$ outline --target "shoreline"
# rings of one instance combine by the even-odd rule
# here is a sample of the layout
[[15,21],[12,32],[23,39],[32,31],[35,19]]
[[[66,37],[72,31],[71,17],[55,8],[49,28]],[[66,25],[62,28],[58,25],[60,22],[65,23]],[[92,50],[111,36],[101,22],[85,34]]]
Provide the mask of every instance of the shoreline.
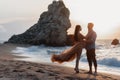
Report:
[[[26,60],[26,58],[30,58],[28,57],[20,56],[20,58],[16,58],[13,60],[23,61],[35,63],[39,64],[43,63],[41,64],[46,64],[58,66],[63,67],[74,68],[74,66],[72,65],[68,65],[56,63],[51,63],[53,62],[49,63],[50,62],[44,62],[40,61],[42,62],[38,61],[39,62],[33,61],[29,59]],[[107,70],[108,71],[105,71],[101,69],[102,70],[98,70],[98,73],[102,73],[109,74],[113,75],[120,76],[120,73],[118,72],[113,72],[109,73],[111,72]],[[81,67],[80,70],[83,70],[88,71],[88,66],[87,69],[82,67]],[[22,58],[23,58],[23,59],[22,60]],[[94,73],[94,70],[93,71]]]
[[[21,57],[17,56],[13,56],[15,55],[12,53],[11,54],[11,50],[14,50],[16,47],[21,46],[26,46],[26,45],[10,44],[4,44],[0,45],[0,80],[12,80],[16,79],[21,80],[50,80],[75,80],[73,79],[80,80],[92,79],[97,80],[95,79],[100,80],[119,80],[120,78],[118,75],[108,74],[110,73],[104,73],[98,72],[98,75],[88,74],[86,74],[87,70],[84,70],[80,69],[80,73],[79,74],[75,74],[74,69],[70,67],[60,66],[56,64],[39,63],[32,62],[26,61],[15,60],[14,58],[22,58],[22,55]],[[28,44],[27,46],[29,46]]]

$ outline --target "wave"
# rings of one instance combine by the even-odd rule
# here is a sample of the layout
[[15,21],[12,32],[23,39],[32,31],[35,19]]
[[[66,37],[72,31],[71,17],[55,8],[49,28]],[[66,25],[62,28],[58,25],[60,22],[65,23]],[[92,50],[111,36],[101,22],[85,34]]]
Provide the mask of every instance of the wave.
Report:
[[101,60],[98,60],[98,64],[100,64],[113,67],[120,67],[120,60],[119,60],[115,58],[105,58]]
[[[25,56],[27,55],[29,57],[34,56],[34,58],[48,58],[48,60],[49,60],[52,54],[53,53],[58,54],[62,52],[64,50],[70,48],[70,46],[60,47],[51,47],[43,45],[39,46],[35,46],[25,47],[18,47],[14,50],[11,52],[16,53],[21,53],[25,55]],[[120,62],[119,58],[120,54],[120,47],[113,48],[112,50],[110,49],[105,49],[107,48],[103,49],[100,49],[104,46],[103,45],[99,45],[99,47],[102,47],[96,50],[98,50],[97,53],[97,60],[98,64],[107,66],[111,67],[109,66],[114,67],[120,67]],[[87,62],[85,51],[84,49],[83,52],[84,53],[82,53],[80,61],[83,62]]]
[[[98,64],[111,67],[120,67],[120,60],[119,60],[116,58],[103,58],[105,59],[97,60],[97,62]],[[82,57],[80,61],[83,62],[87,62],[87,58],[86,57]]]

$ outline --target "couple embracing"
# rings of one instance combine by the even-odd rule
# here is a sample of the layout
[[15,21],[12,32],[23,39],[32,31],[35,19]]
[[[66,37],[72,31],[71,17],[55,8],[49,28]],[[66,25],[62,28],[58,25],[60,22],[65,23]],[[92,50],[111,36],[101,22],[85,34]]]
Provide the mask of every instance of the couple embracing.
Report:
[[74,69],[76,73],[79,73],[79,61],[82,53],[82,49],[85,48],[86,50],[86,54],[88,62],[89,68],[89,69],[88,73],[92,74],[92,63],[94,64],[95,72],[96,75],[97,71],[97,64],[95,50],[95,45],[96,37],[97,37],[96,33],[93,29],[94,25],[93,23],[88,23],[88,32],[86,36],[83,36],[80,32],[82,29],[80,25],[76,25],[76,26],[74,34],[75,44],[70,48],[64,51],[60,54],[59,55],[53,54],[51,58],[52,62],[56,62],[60,63],[72,61],[76,58],[76,64]]

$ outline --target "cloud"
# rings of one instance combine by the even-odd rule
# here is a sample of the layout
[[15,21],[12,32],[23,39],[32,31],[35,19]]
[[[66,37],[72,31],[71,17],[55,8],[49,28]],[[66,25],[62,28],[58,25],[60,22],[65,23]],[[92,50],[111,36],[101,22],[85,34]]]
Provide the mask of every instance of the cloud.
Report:
[[1,24],[0,27],[0,33],[6,33],[7,31]]

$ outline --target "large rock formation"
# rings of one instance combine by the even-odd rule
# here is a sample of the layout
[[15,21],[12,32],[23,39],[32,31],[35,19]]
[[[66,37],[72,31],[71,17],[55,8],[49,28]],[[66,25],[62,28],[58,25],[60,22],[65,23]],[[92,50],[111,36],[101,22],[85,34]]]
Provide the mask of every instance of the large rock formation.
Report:
[[59,0],[61,1],[53,1],[53,3],[48,6],[48,11],[42,13],[37,23],[28,29],[28,30],[21,34],[17,35],[13,35],[8,41],[8,43],[12,43],[25,44],[44,44],[52,46],[61,46],[66,44],[67,38],[67,30],[70,28],[71,24],[69,18],[70,13],[68,9],[65,6],[63,2],[64,1]]
[[67,43],[66,44],[70,46],[74,45],[76,42],[74,38],[74,34],[70,34],[68,35],[67,36]]

